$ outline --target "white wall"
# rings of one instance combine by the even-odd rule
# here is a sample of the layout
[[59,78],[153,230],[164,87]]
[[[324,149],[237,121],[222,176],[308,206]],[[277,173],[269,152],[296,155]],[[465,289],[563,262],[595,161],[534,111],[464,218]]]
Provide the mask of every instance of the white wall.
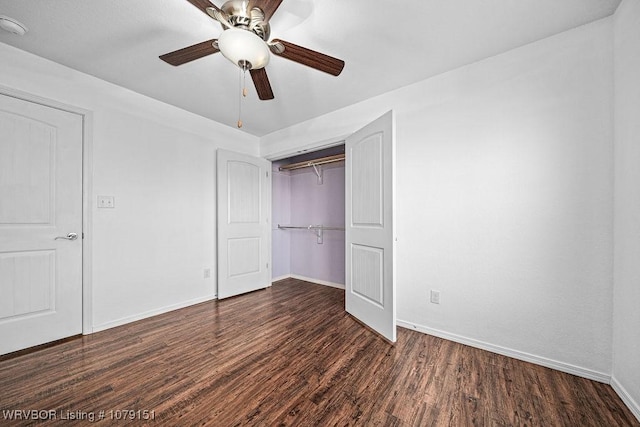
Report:
[[[262,156],[269,156],[350,133],[393,108],[397,118],[397,313],[403,325],[607,382],[611,371],[613,218],[612,83],[612,19],[605,19],[366,101],[263,137],[261,141]],[[441,305],[429,304],[429,289],[441,291]]]
[[623,0],[614,17],[615,57],[615,207],[614,305],[613,318],[613,386],[640,420],[640,249],[640,3],[636,0]]
[[[258,155],[258,140],[254,137],[27,53],[0,43],[0,85],[94,112],[91,135],[93,152],[93,194],[92,207],[93,230],[84,230],[92,239],[93,258],[92,269],[93,329],[98,330],[196,302],[213,298],[216,292],[215,215],[215,149],[220,147],[254,155]],[[96,195],[110,195],[115,197],[115,209],[96,209]],[[204,280],[204,268],[211,268],[211,278]]]

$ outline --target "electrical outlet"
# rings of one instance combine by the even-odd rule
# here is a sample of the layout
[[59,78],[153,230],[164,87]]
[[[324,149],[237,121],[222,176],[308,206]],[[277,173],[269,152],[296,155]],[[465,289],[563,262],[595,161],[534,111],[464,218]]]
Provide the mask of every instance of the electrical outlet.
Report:
[[114,198],[113,196],[98,196],[97,200],[97,204],[98,208],[113,208],[115,207],[115,203]]
[[440,304],[440,291],[435,290],[431,290],[430,293],[430,302],[434,304]]
[[204,276],[205,280],[206,278],[210,278],[211,274],[211,270],[208,268],[206,269],[204,269]]

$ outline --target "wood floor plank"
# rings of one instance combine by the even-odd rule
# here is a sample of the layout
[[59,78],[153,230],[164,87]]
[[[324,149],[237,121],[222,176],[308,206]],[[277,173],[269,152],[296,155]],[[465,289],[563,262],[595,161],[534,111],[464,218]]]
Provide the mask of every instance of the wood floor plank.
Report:
[[[0,361],[0,425],[87,425],[87,419],[62,419],[67,413],[95,415],[95,425],[328,426],[640,426],[610,386],[401,328],[395,345],[388,343],[344,312],[344,291],[287,278],[268,289],[220,301],[207,302]],[[53,410],[57,418],[38,422],[7,419],[8,410]],[[124,410],[153,411],[153,419],[113,419]]]

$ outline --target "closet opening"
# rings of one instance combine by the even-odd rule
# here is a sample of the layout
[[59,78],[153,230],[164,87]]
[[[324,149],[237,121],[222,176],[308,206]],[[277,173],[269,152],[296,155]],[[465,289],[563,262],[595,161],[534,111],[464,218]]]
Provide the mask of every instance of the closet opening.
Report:
[[288,278],[294,278],[320,284],[345,289],[345,145],[336,146],[273,161],[272,168],[272,282]]

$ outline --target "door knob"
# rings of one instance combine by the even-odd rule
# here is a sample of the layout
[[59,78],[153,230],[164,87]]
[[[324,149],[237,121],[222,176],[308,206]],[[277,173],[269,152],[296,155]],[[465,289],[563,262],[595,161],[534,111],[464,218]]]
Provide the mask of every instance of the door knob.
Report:
[[72,233],[74,232],[70,233],[66,236],[59,236],[54,239],[55,240],[61,239],[70,240],[76,240],[78,236],[77,233]]

